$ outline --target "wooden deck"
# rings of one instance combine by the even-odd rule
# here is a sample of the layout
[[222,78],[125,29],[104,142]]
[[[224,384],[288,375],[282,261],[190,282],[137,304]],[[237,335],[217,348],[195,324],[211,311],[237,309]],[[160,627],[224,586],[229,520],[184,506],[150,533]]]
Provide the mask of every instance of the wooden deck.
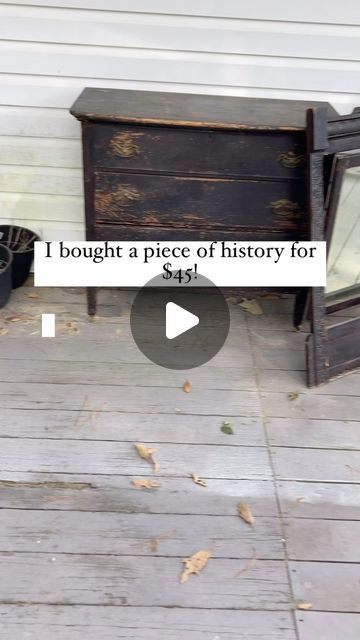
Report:
[[[35,290],[29,286],[16,291],[0,318],[0,495],[0,640],[360,640],[360,373],[354,373],[310,392],[304,385],[304,334],[292,332],[290,314],[292,299],[260,299],[265,314],[255,318],[231,303],[232,327],[224,348],[209,364],[189,372],[171,371],[149,364],[133,343],[128,325],[132,292],[101,291],[98,321],[87,321],[83,291],[74,290]],[[133,444],[141,442],[158,449],[160,488],[149,491],[134,488],[132,479],[154,477],[150,464],[138,457]],[[212,549],[213,556],[202,572],[180,585],[182,560],[200,549]],[[40,313],[57,313],[57,338],[40,338]],[[253,529],[236,515],[239,501],[248,502],[256,518]],[[229,436],[220,430],[224,420],[232,421],[234,434]],[[193,472],[208,482],[206,487],[197,486],[189,477]],[[192,382],[192,393],[181,390],[186,378]],[[312,603],[309,612],[298,608],[299,603]]]

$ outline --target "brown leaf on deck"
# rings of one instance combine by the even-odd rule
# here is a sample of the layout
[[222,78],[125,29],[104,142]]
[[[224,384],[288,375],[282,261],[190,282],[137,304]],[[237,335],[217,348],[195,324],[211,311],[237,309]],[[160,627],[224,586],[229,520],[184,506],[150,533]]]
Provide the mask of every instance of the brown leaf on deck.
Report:
[[313,604],[309,602],[299,602],[298,604],[297,602],[296,608],[300,610],[304,610],[305,611],[310,610],[313,608]]
[[299,397],[299,393],[297,392],[292,392],[288,393],[288,396],[287,396],[290,401],[294,401],[298,399]]
[[208,486],[207,485],[206,481],[201,478],[195,474],[193,473],[192,472],[191,477],[194,483],[200,486],[204,487]]
[[154,489],[160,487],[160,484],[153,480],[149,478],[149,479],[142,478],[140,479],[136,479],[132,480],[132,484],[137,488],[144,489]]
[[247,523],[253,526],[255,523],[255,518],[249,505],[245,502],[240,502],[237,506],[237,510],[240,517]]
[[185,568],[180,578],[180,583],[186,582],[191,574],[199,574],[204,568],[207,564],[212,555],[211,550],[200,550],[194,554],[190,557],[183,560],[184,565],[185,563]]
[[186,393],[191,393],[192,389],[192,385],[190,381],[187,380],[184,384],[183,387],[183,391]]
[[27,297],[33,299],[39,298],[39,295],[36,293],[34,292],[30,292],[26,294]]
[[239,306],[252,315],[258,316],[263,315],[263,311],[259,303],[254,299],[243,299],[240,303],[239,301]]
[[140,457],[147,461],[148,461],[153,464],[155,474],[159,472],[160,468],[158,463],[154,457],[154,455],[157,451],[157,449],[151,448],[146,446],[146,445],[139,443],[140,444],[135,444],[135,447]]
[[8,330],[8,329],[4,327],[0,327],[0,336],[2,336],[7,335],[9,331]]

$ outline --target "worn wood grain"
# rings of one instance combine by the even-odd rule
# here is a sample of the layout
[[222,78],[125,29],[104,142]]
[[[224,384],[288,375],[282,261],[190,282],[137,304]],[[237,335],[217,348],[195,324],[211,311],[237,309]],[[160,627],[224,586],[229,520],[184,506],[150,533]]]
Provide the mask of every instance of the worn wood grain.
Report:
[[[185,380],[191,380],[194,394],[200,389],[215,390],[256,390],[256,384],[252,368],[232,367],[225,369],[205,365],[196,369],[179,371],[166,369],[151,363],[130,364],[114,362],[101,363],[91,362],[69,362],[66,367],[59,367],[51,361],[40,361],[35,370],[30,360],[8,360],[9,367],[0,369],[0,382],[35,383],[76,384],[81,380],[82,385],[96,385],[100,384],[120,387],[124,386],[149,387],[173,387],[178,389],[182,388]],[[93,390],[89,388],[89,395]]]
[[[343,421],[330,419],[331,415],[329,412],[329,419],[319,420],[313,420],[306,418],[270,418],[266,420],[266,428],[270,444],[278,447],[282,446],[289,447],[305,447],[315,449],[347,449],[360,450],[359,430],[360,426],[360,421]],[[344,404],[347,399],[343,399]]]
[[[271,371],[265,370],[261,370],[259,374],[261,389],[267,392],[278,392],[280,384],[283,391],[290,392],[299,391],[304,392],[304,375],[298,371],[279,371],[275,379]],[[358,372],[354,372],[343,377],[330,381],[325,385],[305,390],[308,395],[326,395],[355,396],[359,395],[360,391],[360,376]],[[304,339],[302,336],[302,348],[304,348]]]
[[287,550],[289,558],[293,560],[360,563],[360,547],[359,543],[360,535],[360,521],[348,521],[317,519],[298,519],[291,518],[286,520],[284,524],[287,543]]
[[[27,471],[67,473],[111,474],[147,476],[152,474],[152,466],[147,462],[140,459],[131,443],[93,441],[24,439],[20,440],[3,438],[1,442],[0,457],[0,468],[4,471]],[[166,444],[162,443],[159,447],[158,457],[162,476],[186,476],[194,472],[204,478],[269,479],[271,475],[266,448],[260,447],[239,447],[223,446]],[[152,446],[158,447],[155,441]]]
[[[201,574],[188,581],[185,587],[178,581],[182,568],[181,557],[175,558],[102,555],[80,555],[13,553],[0,555],[1,574],[9,576],[5,584],[0,584],[0,604],[20,603],[75,604],[150,606],[183,607],[214,609],[230,608],[264,610],[286,610],[290,608],[286,571],[283,562],[272,560],[259,560],[248,573],[237,575],[244,567],[246,560],[221,559],[213,558]],[[195,543],[194,552],[199,547]]]
[[290,564],[290,571],[295,600],[299,602],[312,602],[314,610],[339,612],[360,613],[359,584],[359,564],[316,562],[291,562]]
[[275,393],[262,393],[262,402],[266,415],[270,417],[301,418],[314,419],[328,419],[345,421],[349,420],[358,421],[360,414],[360,396],[317,395],[305,392],[298,395],[298,397],[292,401],[288,394],[279,392]]
[[[100,404],[99,412],[116,411],[124,413],[174,414],[178,410],[183,413],[205,415],[213,415],[217,412],[219,416],[260,416],[260,410],[258,397],[256,392],[244,391],[240,398],[238,392],[230,390],[222,390],[212,391],[200,389],[195,393],[185,394],[182,389],[150,387],[142,387],[140,393],[136,386],[128,387],[120,387],[98,384],[96,401]],[[81,385],[41,384],[34,383],[26,386],[20,383],[12,383],[0,382],[0,402],[4,408],[27,409],[44,409],[81,410],[86,400],[86,388]]]
[[314,518],[354,520],[360,520],[360,501],[359,497],[360,489],[358,484],[310,482],[290,481],[282,481],[277,484],[282,514],[286,516],[302,518]]
[[233,434],[230,436],[221,432],[222,418],[218,416],[206,416],[184,415],[176,411],[171,417],[163,414],[151,415],[147,413],[125,414],[111,411],[102,412],[102,401],[93,397],[90,388],[85,401],[80,410],[72,411],[34,409],[30,411],[24,410],[2,409],[0,416],[0,437],[25,438],[64,439],[133,442],[137,441],[146,442],[153,441],[155,434],[157,443],[211,444],[230,445],[265,446],[265,438],[260,418],[236,417],[231,418]]
[[295,634],[290,613],[283,611],[253,611],[197,609],[190,608],[132,607],[91,606],[7,605],[0,605],[0,640],[16,640],[25,628],[28,640],[49,640],[49,629],[54,640],[81,640],[85,635],[88,640],[98,640],[99,636],[105,640],[133,640],[143,637],[146,628],[146,640],[183,640],[185,635],[188,640],[208,640],[225,633],[228,640],[249,640],[249,628],[253,640],[263,640],[265,636],[270,640],[295,640]]
[[[188,477],[162,477],[158,479],[162,490],[153,492],[138,490],[133,486],[132,481],[135,476],[78,474],[19,472],[2,471],[0,482],[0,508],[58,510],[126,513],[204,515],[219,516],[234,516],[234,506],[240,500],[249,503],[257,516],[274,517],[278,515],[274,486],[270,480],[227,480],[214,478],[207,481],[206,490],[196,484]],[[197,466],[192,471],[197,471]]]
[[[235,499],[232,516],[198,515],[177,515],[136,513],[100,513],[69,511],[52,511],[3,509],[0,536],[0,549],[4,552],[56,553],[60,549],[62,554],[95,554],[125,556],[144,556],[189,557],[194,551],[194,540],[199,548],[211,548],[214,558],[246,558],[256,554],[257,558],[277,560],[283,559],[283,550],[279,518],[257,518],[256,528],[252,529],[237,516]],[[152,548],[153,541],[157,541],[157,549]]]
[[272,448],[273,461],[276,477],[282,480],[299,480],[329,482],[360,483],[360,452],[356,451],[348,451],[305,448],[301,449],[281,447],[277,448]]
[[342,637],[345,640],[357,640],[360,636],[360,616],[356,614],[347,613],[311,612],[302,612],[298,611],[296,615],[298,626],[300,640],[314,640],[323,636],[327,640],[337,640]]
[[[148,361],[138,349],[134,343],[127,338],[122,338],[114,332],[112,340],[96,339],[91,341],[91,349],[89,349],[89,339],[76,334],[65,337],[58,337],[54,340],[46,340],[32,336],[20,337],[13,340],[7,336],[0,338],[0,358],[39,361],[46,360],[67,361],[82,361],[87,360],[93,362],[114,362],[115,358],[118,362],[135,363],[148,363]],[[236,348],[232,348],[228,342],[212,360],[212,365],[221,367],[238,366],[240,361],[242,367],[251,367],[253,363],[252,355],[246,344],[242,345],[240,340]]]

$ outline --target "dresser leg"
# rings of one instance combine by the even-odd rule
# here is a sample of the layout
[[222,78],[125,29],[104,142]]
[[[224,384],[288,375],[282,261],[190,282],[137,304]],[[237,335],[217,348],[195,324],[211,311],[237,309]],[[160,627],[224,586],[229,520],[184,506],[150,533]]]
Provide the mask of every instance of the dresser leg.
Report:
[[97,305],[97,291],[96,287],[88,287],[87,290],[87,305],[88,315],[90,316],[94,316],[96,315]]
[[301,288],[297,293],[295,298],[295,302],[293,314],[293,324],[296,329],[300,330],[303,321],[308,297],[309,289],[307,288]]

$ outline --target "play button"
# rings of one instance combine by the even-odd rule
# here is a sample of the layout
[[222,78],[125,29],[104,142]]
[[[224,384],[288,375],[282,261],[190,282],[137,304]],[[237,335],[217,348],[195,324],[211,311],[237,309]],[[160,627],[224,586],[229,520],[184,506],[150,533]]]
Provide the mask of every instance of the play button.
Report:
[[199,317],[172,302],[166,303],[166,338],[171,340],[191,329],[195,326],[199,324]]
[[212,359],[222,347],[227,337],[230,324],[229,310],[223,295],[217,287],[205,277],[197,274],[196,288],[177,285],[175,281],[171,286],[163,286],[164,280],[161,274],[148,282],[137,294],[132,304],[130,322],[133,338],[140,351],[155,364],[172,369],[190,369],[201,365]]

